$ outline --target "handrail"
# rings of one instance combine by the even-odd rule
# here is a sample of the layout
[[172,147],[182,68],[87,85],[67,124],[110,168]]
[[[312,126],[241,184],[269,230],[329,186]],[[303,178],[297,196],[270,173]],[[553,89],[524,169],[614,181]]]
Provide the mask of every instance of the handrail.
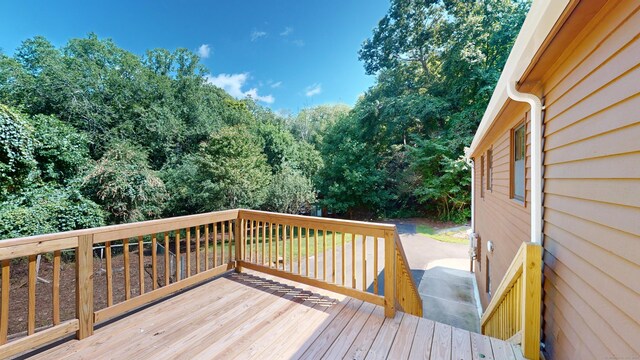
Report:
[[[235,266],[235,257],[232,250],[235,243],[234,230],[238,210],[230,210],[209,213],[34,236],[0,241],[1,286],[0,299],[0,358],[6,358],[74,333],[79,340],[93,334],[94,324],[104,321],[182,289],[226,272]],[[9,336],[9,298],[18,294],[21,289],[11,289],[11,267],[22,267],[24,257],[28,260],[28,297],[26,329],[25,334],[20,333]],[[52,283],[52,316],[48,325],[36,327],[36,297],[43,296],[37,267],[38,255],[50,255],[53,261],[53,270],[50,278],[43,280]],[[75,252],[75,318],[61,322],[61,304],[72,303],[73,293],[61,292],[61,278],[71,279],[62,275],[62,264],[63,254],[67,258]],[[94,286],[99,294],[105,294],[106,302],[94,301]],[[95,244],[99,244],[105,259],[95,259]],[[122,274],[124,284],[114,282],[115,272]],[[98,260],[102,272],[96,273],[93,266]],[[116,296],[116,289],[124,293],[123,298]],[[38,299],[38,307],[47,306]],[[117,260],[122,272],[115,269]]]
[[[395,225],[275,213],[242,209],[237,212],[241,229],[238,248],[238,272],[244,267],[340,293],[385,307],[387,316],[393,316],[396,308],[414,315],[422,316],[422,302],[411,274]],[[384,275],[385,290],[378,288],[379,278]]]
[[519,249],[501,282],[494,296],[481,319],[481,325],[482,333],[489,336],[521,344],[524,356],[529,359],[539,360],[540,332],[541,280],[541,245],[531,243],[523,243]]
[[[233,269],[240,272],[244,267],[343,294],[385,307],[385,316],[393,317],[397,309],[418,316],[422,316],[422,304],[401,243],[395,225],[272,213],[253,210],[236,209],[201,214],[4,240],[0,241],[0,358],[8,357],[55,340],[75,332],[78,339],[91,336],[96,323],[108,320],[155,300]],[[19,290],[11,289],[10,268],[28,264],[28,308],[25,334],[9,334],[9,298]],[[36,324],[36,296],[42,296],[39,285],[38,256],[43,254],[53,261],[51,285],[53,314],[49,325]],[[73,302],[68,292],[61,292],[61,279],[71,279],[63,274],[62,260],[70,258],[75,252],[75,317],[61,321],[61,304]],[[378,286],[384,275],[384,290]],[[100,272],[93,271],[98,263]],[[38,307],[45,305],[38,299]]]
[[419,293],[418,288],[412,275],[399,235],[396,230],[394,237],[396,248],[396,278],[395,282],[396,288],[396,296],[399,306],[403,312],[422,317],[423,311],[422,300]]
[[177,228],[176,224],[183,226],[195,226],[196,224],[211,223],[219,221],[222,219],[233,219],[237,218],[238,210],[234,209],[206,213],[153,220],[131,223],[112,225],[86,229],[75,230],[49,234],[36,235],[32,236],[0,240],[0,248],[12,247],[18,245],[32,244],[36,243],[85,235],[97,235],[102,241],[119,239],[126,235],[132,237],[144,234],[167,231]]

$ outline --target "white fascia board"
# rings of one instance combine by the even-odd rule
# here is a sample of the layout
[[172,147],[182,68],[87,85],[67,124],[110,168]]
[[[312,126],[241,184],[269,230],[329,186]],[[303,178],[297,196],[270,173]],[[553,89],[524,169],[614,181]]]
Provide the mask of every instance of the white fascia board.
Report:
[[567,6],[570,0],[534,0],[508,58],[502,72],[483,117],[467,154],[471,157],[489,129],[496,119],[498,114],[508,99],[506,88],[507,82],[513,79],[520,79],[531,63],[534,57],[548,36]]

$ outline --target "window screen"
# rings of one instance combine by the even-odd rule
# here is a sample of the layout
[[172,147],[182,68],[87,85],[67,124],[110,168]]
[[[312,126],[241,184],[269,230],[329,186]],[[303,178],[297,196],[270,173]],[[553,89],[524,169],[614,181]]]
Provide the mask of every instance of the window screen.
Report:
[[526,151],[526,141],[525,124],[518,126],[513,132],[512,149],[512,174],[511,178],[512,182],[512,197],[519,200],[524,200],[525,186],[525,173]]

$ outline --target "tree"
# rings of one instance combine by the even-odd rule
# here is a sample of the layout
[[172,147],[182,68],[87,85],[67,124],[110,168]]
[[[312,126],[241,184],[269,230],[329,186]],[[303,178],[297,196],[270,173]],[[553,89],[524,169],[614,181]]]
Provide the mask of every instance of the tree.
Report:
[[[338,208],[343,210],[360,206],[391,214],[420,205],[423,209],[448,219],[461,219],[469,202],[469,174],[461,160],[464,146],[468,145],[481,118],[529,5],[527,0],[497,0],[475,1],[453,0],[392,0],[389,11],[374,30],[372,36],[364,42],[359,54],[367,73],[377,75],[377,81],[358,102],[349,115],[354,123],[350,131],[342,129],[343,136],[332,140],[334,151],[360,152],[361,157],[347,160],[354,167],[349,171],[337,169],[350,155],[322,151],[325,167],[319,188],[326,202],[338,202]],[[353,195],[355,187],[343,187],[331,176],[332,171],[352,180],[370,178],[371,184],[359,184],[358,190],[374,183],[377,190],[368,191],[384,197],[385,202],[375,205],[361,201],[339,202]]]
[[374,74],[383,69],[395,68],[406,63],[418,63],[423,72],[428,73],[439,51],[438,42],[442,41],[441,36],[446,35],[440,31],[446,22],[443,2],[435,0],[393,0],[388,14],[383,17],[374,30],[372,38],[365,41],[359,53],[360,60],[364,61],[364,66],[367,74]]
[[348,213],[351,218],[356,211],[374,214],[381,214],[390,195],[384,186],[387,175],[383,169],[378,167],[377,155],[366,141],[360,141],[358,122],[352,115],[338,121],[326,134],[321,152],[324,160],[325,165],[319,172],[320,183],[318,187],[322,196],[322,203],[330,210],[337,213]]
[[414,190],[414,194],[420,203],[429,205],[434,208],[440,218],[452,221],[464,222],[470,213],[466,211],[470,195],[470,188],[469,167],[461,156],[457,158],[446,143],[446,139],[440,138],[429,140],[419,140],[415,147],[411,148],[409,153],[412,161],[412,168],[419,176],[419,183]]
[[350,110],[350,106],[343,104],[337,104],[335,105],[321,105],[309,108],[302,109],[296,116],[287,119],[291,133],[299,140],[309,143],[319,148],[322,143],[322,138],[329,128],[335,124],[339,119],[347,115]]
[[251,133],[247,128],[239,126],[222,128],[219,132],[213,133],[207,141],[201,144],[199,152],[185,157],[182,163],[166,166],[163,170],[163,177],[166,181],[169,192],[172,196],[169,202],[171,208],[176,209],[177,213],[213,211],[217,210],[242,207],[251,208],[258,208],[265,202],[267,195],[267,189],[270,182],[271,172],[258,137]]
[[84,178],[84,191],[109,212],[111,221],[116,223],[140,221],[156,217],[160,215],[163,203],[167,196],[164,184],[154,171],[148,166],[147,157],[144,151],[138,147],[127,142],[117,141],[111,143],[110,148],[91,171]]
[[276,175],[274,175],[268,188],[268,194],[264,206],[266,210],[282,213],[288,213],[295,214],[308,211],[309,207],[316,199],[314,188],[310,180],[299,171],[285,164]]

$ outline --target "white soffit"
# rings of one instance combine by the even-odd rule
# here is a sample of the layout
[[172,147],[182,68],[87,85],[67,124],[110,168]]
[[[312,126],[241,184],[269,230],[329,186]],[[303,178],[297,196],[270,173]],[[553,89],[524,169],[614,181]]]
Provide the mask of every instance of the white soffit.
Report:
[[521,78],[545,40],[571,0],[534,0],[507,60],[489,103],[467,154],[471,157],[495,120],[498,114],[508,99],[506,88],[508,81],[516,81]]

